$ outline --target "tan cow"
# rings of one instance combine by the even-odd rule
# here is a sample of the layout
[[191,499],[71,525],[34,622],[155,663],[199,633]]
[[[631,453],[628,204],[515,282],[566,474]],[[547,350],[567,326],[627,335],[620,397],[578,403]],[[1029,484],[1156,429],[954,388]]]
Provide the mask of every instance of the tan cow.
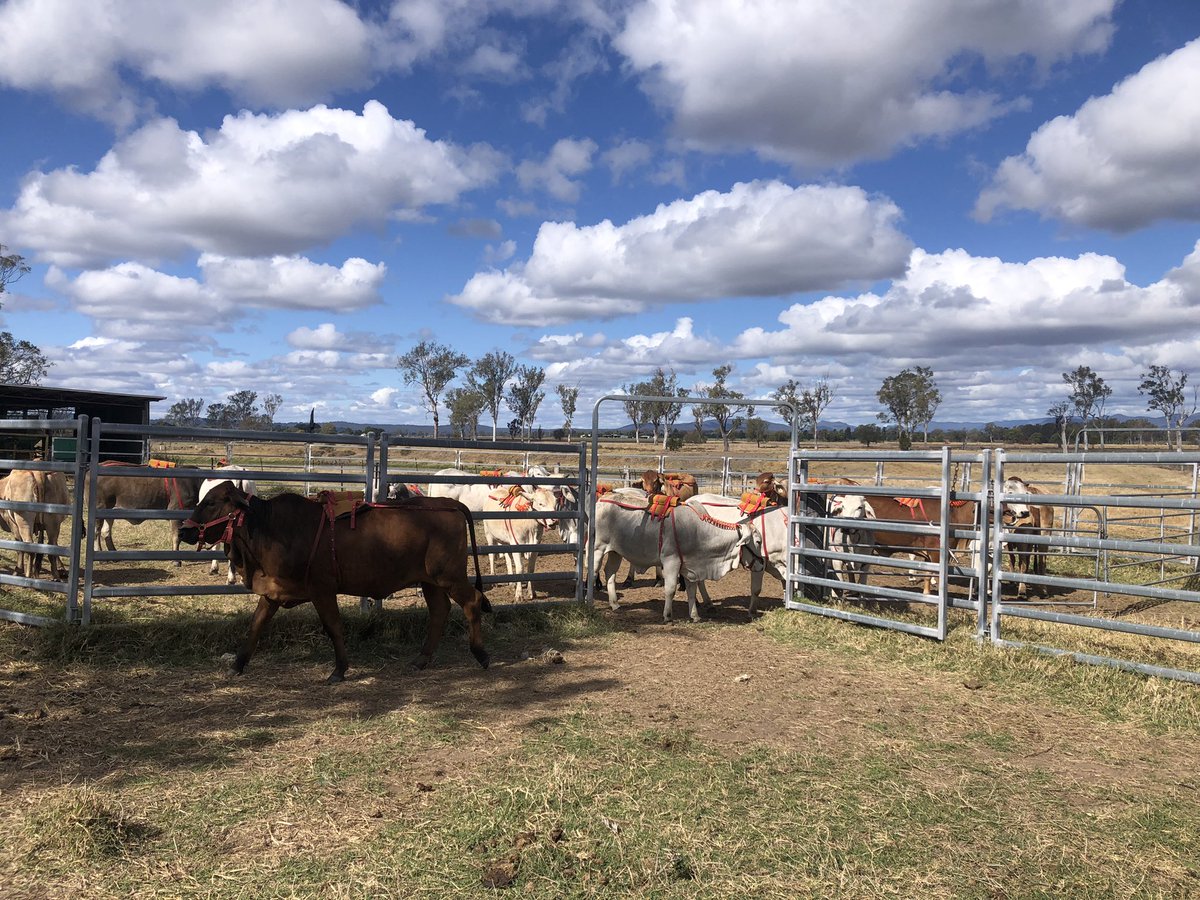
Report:
[[[15,470],[0,481],[0,500],[22,503],[67,505],[71,502],[64,473],[29,470]],[[0,527],[15,534],[18,541],[32,543],[57,544],[65,514],[27,510],[1,509],[0,514]],[[35,578],[40,575],[43,554],[18,551],[18,573],[27,578]],[[53,579],[62,580],[65,570],[60,557],[52,554],[50,566]]]

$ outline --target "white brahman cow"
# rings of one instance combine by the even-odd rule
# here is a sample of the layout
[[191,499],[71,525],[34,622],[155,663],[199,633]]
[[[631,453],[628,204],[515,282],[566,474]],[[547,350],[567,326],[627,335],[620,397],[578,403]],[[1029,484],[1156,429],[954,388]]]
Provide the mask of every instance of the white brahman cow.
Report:
[[[547,518],[489,519],[483,522],[485,542],[489,545],[539,544],[544,529],[554,526],[555,519]],[[485,500],[483,512],[521,511],[554,512],[557,505],[553,492],[546,488],[536,488],[527,493],[520,484],[496,489]],[[513,551],[503,553],[509,574],[535,573],[536,565],[536,551]],[[516,581],[515,585],[514,600],[522,601],[522,586],[527,583],[530,600],[536,599],[533,582]],[[494,554],[489,554],[490,573],[495,574]]]
[[672,620],[672,606],[680,575],[686,579],[689,615],[692,622],[699,621],[696,599],[696,583],[719,579],[740,564],[761,571],[765,563],[759,533],[746,522],[728,523],[715,518],[696,497],[673,506],[662,518],[651,515],[645,501],[638,505],[626,491],[616,491],[597,498],[595,514],[596,524],[595,558],[604,560],[603,569],[611,609],[618,609],[616,575],[622,558],[641,568],[662,565],[664,580],[664,621]]
[[[851,523],[867,520],[876,520],[875,510],[863,495],[835,495],[830,498],[829,517],[846,520],[846,525],[828,530],[828,550],[841,554],[872,555],[875,551],[875,539],[873,530]],[[855,585],[865,585],[871,568],[869,563],[834,557],[830,562],[836,577],[842,581]],[[834,599],[847,599],[852,593],[848,590],[833,590]]]

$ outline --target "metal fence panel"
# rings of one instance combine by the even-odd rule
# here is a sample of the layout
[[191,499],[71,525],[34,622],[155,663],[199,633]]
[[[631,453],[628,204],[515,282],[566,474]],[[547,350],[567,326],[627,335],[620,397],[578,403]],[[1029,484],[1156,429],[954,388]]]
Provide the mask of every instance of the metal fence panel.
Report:
[[[70,485],[74,490],[68,503],[62,504],[0,501],[0,508],[14,513],[41,513],[70,518],[71,526],[65,543],[24,542],[18,539],[0,541],[0,548],[26,553],[62,558],[67,577],[65,582],[47,578],[0,574],[0,583],[65,595],[65,619],[70,622],[76,615],[79,591],[78,549],[82,525],[83,494],[80,490],[85,457],[86,415],[73,419],[45,419],[5,420],[2,427],[6,433],[39,434],[46,438],[49,459],[33,460],[14,458],[0,459],[0,469],[57,472],[70,477]],[[0,609],[0,619],[33,625],[49,625],[52,619],[15,610]],[[51,561],[51,573],[53,577],[55,565]]]
[[[986,477],[990,462],[986,454],[963,454],[950,450],[905,452],[814,450],[797,447],[792,452],[789,479],[793,541],[784,603],[787,608],[944,640],[948,627],[948,611],[952,606],[974,610],[978,621],[984,621],[987,554],[976,551],[965,554],[954,550],[956,544],[977,548],[987,546],[989,531],[986,481],[975,491],[954,489],[956,484],[970,485],[970,473],[975,465]],[[936,536],[938,551],[927,561],[894,559],[888,556],[869,554],[839,551],[827,545],[832,529],[846,526],[847,521],[827,514],[827,498],[834,495],[860,495],[869,503],[871,497],[899,497],[919,501],[923,498],[937,499],[943,511],[959,500],[975,503],[976,514],[971,527],[953,524],[949,515],[938,515],[938,521],[920,521],[914,510],[912,522],[889,520],[854,520],[855,528],[872,535],[880,533]],[[870,564],[874,576],[937,578],[937,592],[930,595],[893,584],[847,583],[831,570],[833,562]],[[933,608],[936,621],[928,625],[881,613],[870,613],[828,603],[832,591],[874,604],[917,604]],[[875,485],[824,483],[812,473],[814,462],[837,468],[848,463],[876,463]],[[909,487],[912,476],[906,474],[901,485],[884,485],[882,465],[886,462],[921,463],[937,467],[934,486]],[[949,595],[949,578],[965,580],[969,588],[966,600]]]

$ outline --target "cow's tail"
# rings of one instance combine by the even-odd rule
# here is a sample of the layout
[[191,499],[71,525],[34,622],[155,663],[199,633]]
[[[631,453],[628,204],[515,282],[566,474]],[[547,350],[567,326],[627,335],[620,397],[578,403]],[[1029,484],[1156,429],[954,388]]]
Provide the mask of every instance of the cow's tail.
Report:
[[474,529],[472,516],[469,508],[460,503],[461,508],[467,522],[467,530],[470,537],[476,572],[475,586],[482,599],[482,612],[492,612],[493,608],[484,592],[476,536]]

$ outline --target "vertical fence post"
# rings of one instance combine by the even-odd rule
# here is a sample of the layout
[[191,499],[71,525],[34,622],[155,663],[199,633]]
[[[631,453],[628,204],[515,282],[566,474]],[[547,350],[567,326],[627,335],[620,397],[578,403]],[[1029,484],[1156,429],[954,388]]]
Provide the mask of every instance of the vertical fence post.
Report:
[[95,514],[96,510],[97,486],[102,422],[98,417],[91,420],[90,453],[87,481],[87,518],[83,597],[83,606],[79,624],[86,626],[90,624],[92,602],[95,546],[99,540]]
[[577,563],[576,602],[581,604],[585,598],[584,581],[586,577],[584,558],[586,554],[588,526],[587,512],[588,508],[588,498],[595,495],[595,486],[597,479],[594,472],[589,474],[587,466],[586,443],[581,441],[578,460],[577,505],[577,528],[576,532],[578,546],[576,551]]
[[995,524],[991,544],[990,613],[990,636],[993,643],[998,643],[1001,639],[1000,629],[1002,597],[1002,586],[1001,579],[1003,564],[1003,545],[1002,538],[1003,526],[1002,507],[1005,461],[1005,451],[997,448],[994,452],[994,463],[992,473],[992,513]]
[[81,413],[75,421],[75,454],[73,475],[74,495],[72,503],[72,520],[70,540],[71,554],[68,558],[68,571],[66,620],[68,624],[76,622],[79,618],[80,554],[81,539],[84,529],[83,525],[85,486],[88,470],[86,463],[88,448],[87,416]]
[[953,493],[952,473],[949,447],[945,445],[942,449],[941,472],[942,509],[939,526],[940,551],[938,562],[939,589],[938,594],[938,640],[945,640],[947,627],[948,584],[950,548],[951,500]]
[[389,436],[386,429],[379,434],[379,450],[377,466],[378,475],[376,480],[377,486],[377,498],[381,500],[387,500],[390,493],[389,456]]
[[987,613],[990,596],[989,578],[991,555],[991,502],[993,451],[984,449],[982,453],[981,466],[980,499],[977,505],[977,514],[979,526],[979,535],[976,543],[975,578],[978,606],[976,618],[976,637],[981,639],[987,633]]

